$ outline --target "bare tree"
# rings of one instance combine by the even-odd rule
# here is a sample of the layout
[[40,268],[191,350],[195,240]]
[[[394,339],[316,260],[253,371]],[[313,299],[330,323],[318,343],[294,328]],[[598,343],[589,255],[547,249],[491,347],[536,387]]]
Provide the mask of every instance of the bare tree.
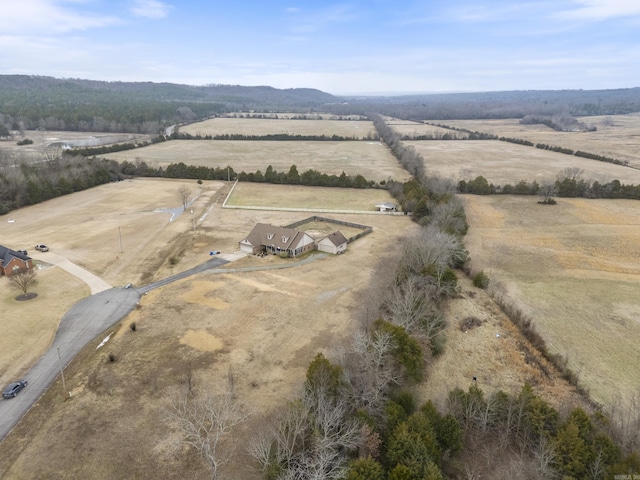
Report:
[[229,461],[233,453],[233,447],[229,443],[229,435],[233,428],[244,421],[247,417],[242,412],[230,392],[194,397],[185,391],[173,405],[169,412],[169,419],[182,435],[183,442],[192,447],[201,454],[211,468],[211,478],[216,479],[221,478],[220,473],[221,467]]
[[25,296],[28,292],[29,288],[36,282],[36,271],[32,269],[16,273],[8,277],[9,279],[10,285],[22,291]]
[[539,186],[539,193],[542,198],[541,202],[545,204],[555,203],[555,201],[552,201],[554,196],[558,195],[558,189],[555,183],[545,183]]
[[178,188],[178,189],[177,193],[181,203],[182,206],[185,211],[189,204],[191,197],[191,190],[188,186],[184,185],[183,185]]
[[560,172],[557,176],[558,181],[562,181],[566,179],[578,181],[577,180],[581,177],[584,172],[584,170],[578,167],[567,167]]

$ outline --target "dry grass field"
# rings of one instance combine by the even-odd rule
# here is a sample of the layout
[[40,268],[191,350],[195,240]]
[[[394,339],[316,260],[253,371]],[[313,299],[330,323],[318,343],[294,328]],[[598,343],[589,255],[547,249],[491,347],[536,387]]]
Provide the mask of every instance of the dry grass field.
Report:
[[628,400],[634,392],[640,392],[640,378],[637,373],[637,366],[640,362],[640,303],[639,290],[640,268],[640,209],[637,201],[609,200],[559,199],[556,206],[540,206],[532,198],[508,196],[464,196],[465,207],[471,227],[465,240],[475,269],[483,269],[493,279],[502,283],[509,294],[533,320],[552,352],[566,355],[572,368],[597,402],[609,405],[618,397]]
[[[350,244],[345,255],[323,257],[311,253],[309,263],[300,264],[273,256],[244,258],[150,292],[128,317],[96,339],[66,368],[66,381],[73,398],[62,403],[59,384],[54,384],[0,446],[0,478],[14,480],[26,478],[156,479],[211,478],[201,458],[183,445],[165,420],[172,403],[190,384],[196,394],[219,391],[231,381],[237,402],[250,417],[232,436],[236,451],[224,475],[230,479],[259,480],[245,447],[287,401],[299,395],[309,361],[320,351],[331,357],[358,326],[355,318],[364,298],[361,292],[381,255],[393,255],[398,239],[419,229],[406,216],[326,214],[333,218],[372,226],[374,232]],[[471,227],[466,241],[475,268],[484,269],[494,281],[500,280],[513,298],[532,316],[552,351],[565,354],[597,401],[607,402],[617,395],[627,397],[639,387],[633,369],[638,363],[640,301],[638,295],[640,216],[637,202],[561,199],[556,206],[540,207],[532,197],[463,197]],[[300,212],[220,208],[231,187],[230,183],[137,179],[106,185],[22,209],[0,218],[0,237],[6,246],[29,249],[39,261],[46,262],[46,253],[36,255],[31,246],[41,242],[114,285],[148,283],[207,261],[211,250],[237,254],[237,243],[258,222],[286,225],[312,215]],[[483,390],[518,391],[525,380],[557,407],[578,403],[577,395],[527,342],[484,292],[460,278],[461,296],[448,304],[445,354],[432,362],[426,382],[416,389],[421,397],[442,404],[450,388],[467,388],[474,375]],[[119,160],[139,158],[157,166],[177,162],[255,171],[270,164],[281,172],[296,164],[300,172],[313,167],[324,173],[359,173],[369,179],[408,178],[384,145],[366,142],[262,142],[174,141],[112,156]],[[552,178],[565,167],[556,163],[566,156],[502,142],[415,142],[443,148],[438,169],[423,152],[429,172],[455,178],[480,164],[492,182],[492,169],[504,170],[517,160],[519,167],[503,178],[516,184],[522,172],[536,176],[542,164]],[[230,204],[341,209],[345,204],[370,210],[375,203],[390,199],[385,191],[248,184],[238,184]],[[55,330],[54,321],[75,299],[87,294],[86,287],[64,272],[51,268],[41,271],[36,300],[17,303],[0,278],[0,300],[14,318],[31,307],[32,350],[45,348]],[[194,193],[193,212],[174,218],[158,209],[179,207],[178,187],[188,185]],[[50,299],[49,317],[34,303]],[[317,234],[327,233],[323,224],[304,226]],[[460,328],[471,317],[480,323],[475,328]],[[11,336],[20,338],[19,322],[14,322]],[[108,333],[114,333],[105,346],[95,349]],[[15,374],[24,372],[30,363],[23,360]],[[245,122],[279,122],[275,120],[236,119]],[[408,123],[400,128],[423,128]],[[531,157],[540,151],[550,157]],[[605,164],[612,179],[613,165]]]
[[[358,288],[366,283],[381,251],[389,250],[398,238],[417,227],[405,216],[341,215],[336,218],[374,226],[374,232],[350,245],[346,254],[319,259],[303,266],[279,270],[208,272],[152,292],[142,298],[141,306],[112,331],[117,332],[103,349],[95,350],[102,336],[68,367],[67,384],[74,394],[70,402],[60,403],[56,384],[0,446],[0,472],[3,478],[37,478],[44,475],[60,478],[206,478],[206,470],[198,458],[191,456],[176,444],[163,419],[166,408],[189,376],[198,391],[209,391],[226,382],[231,371],[238,399],[252,416],[237,442],[243,446],[269,414],[298,393],[308,363],[318,351],[329,352],[356,327],[352,315],[358,304]],[[246,211],[220,208],[220,203],[229,186],[218,182],[206,183],[196,205],[197,231],[192,236],[190,216],[182,216],[169,225],[166,214],[154,214],[164,219],[164,225],[138,229],[134,241],[145,246],[137,252],[167,258],[168,243],[180,248],[178,265],[159,265],[155,276],[162,277],[206,260],[212,248],[235,253],[238,241],[259,221],[285,225],[306,217],[299,212]],[[69,245],[85,242],[96,248],[93,238],[91,216],[107,208],[133,222],[129,216],[151,214],[155,206],[170,206],[171,194],[182,183],[143,179],[98,187],[91,202],[81,194],[29,208],[29,217],[54,215],[47,223],[58,224],[51,247],[80,261],[82,257]],[[109,278],[118,270],[125,278],[139,277],[145,263],[114,264],[110,247],[85,264]],[[287,261],[271,256],[263,258],[250,257],[230,264],[231,268],[292,265]],[[232,478],[260,478],[248,469],[244,451],[240,447]],[[332,189],[314,189],[317,207],[321,207]],[[25,224],[23,211],[17,211],[11,228]],[[125,250],[118,260],[124,259],[134,239],[123,235]],[[65,242],[62,232],[76,221],[80,223]],[[24,244],[18,231],[12,231],[14,241]],[[107,353],[115,353],[117,362],[106,362]],[[127,328],[133,320],[137,325],[136,333]],[[352,190],[355,202],[362,191]]]
[[640,112],[626,115],[582,117],[577,118],[585,124],[595,126],[598,130],[594,132],[558,132],[543,125],[521,125],[518,119],[490,120],[464,120],[438,121],[434,122],[471,130],[489,133],[500,136],[525,139],[535,143],[543,143],[549,145],[585,151],[629,162],[633,167],[640,168]]
[[[358,141],[321,141],[317,142],[305,141],[182,141],[174,140],[133,150],[105,155],[118,161],[140,159],[153,166],[165,167],[172,163],[184,162],[190,165],[225,168],[230,165],[236,172],[244,171],[248,173],[260,170],[264,173],[269,164],[278,172],[287,172],[294,163],[300,173],[314,168],[322,173],[339,175],[343,172],[352,176],[359,174],[370,180],[379,181],[391,179],[402,181],[408,178],[407,172],[403,170],[386,146],[378,142]],[[254,121],[269,122],[273,120],[251,120]]]
[[230,134],[253,135],[283,134],[296,135],[321,135],[330,136],[335,135],[359,139],[372,138],[376,133],[372,121],[340,120],[310,120],[284,119],[269,119],[218,117],[180,127],[180,132],[195,135],[219,135]]
[[445,134],[451,134],[455,133],[448,129],[423,123],[389,118],[386,120],[386,124],[390,126],[401,135],[413,136],[424,135],[430,135],[437,136]]
[[603,183],[616,179],[626,184],[640,184],[640,170],[618,165],[573,156],[496,140],[466,141],[408,141],[404,143],[413,146],[424,158],[428,173],[445,178],[450,178],[456,182],[460,180],[471,180],[481,175],[494,185],[517,184],[521,179],[529,182],[536,181],[540,183],[555,181],[558,174],[568,168],[577,168],[583,171],[581,178]]
[[252,206],[286,208],[318,208],[320,198],[322,207],[328,210],[346,210],[375,211],[375,205],[386,202],[394,202],[393,198],[386,190],[370,189],[349,189],[314,187],[307,187],[296,185],[283,185],[261,184],[244,182],[237,184],[227,202],[227,206]]
[[[419,228],[404,216],[366,215],[329,215],[334,218],[373,226],[373,232],[349,245],[346,254],[316,259],[309,264],[274,270],[245,271],[241,268],[291,266],[293,262],[273,256],[244,258],[215,271],[209,271],[150,292],[127,318],[94,341],[67,369],[66,381],[73,398],[62,403],[59,384],[55,384],[0,446],[0,475],[6,479],[39,478],[45,477],[66,479],[159,478],[209,478],[206,467],[198,456],[182,446],[164,419],[172,403],[190,382],[197,393],[221,391],[232,378],[236,400],[250,416],[233,437],[237,449],[226,473],[227,478],[249,480],[261,478],[244,449],[280,406],[299,395],[308,363],[319,350],[331,358],[357,327],[355,313],[361,305],[360,288],[368,283],[374,265],[382,253],[393,254],[395,242]],[[552,372],[551,377],[541,377],[536,360],[522,351],[524,340],[483,293],[462,280],[463,296],[450,305],[446,355],[433,364],[430,378],[419,391],[421,396],[441,402],[451,387],[467,388],[472,374],[487,391],[499,388],[510,391],[529,381],[560,404],[576,402],[573,391]],[[205,260],[211,248],[234,252],[238,242],[258,221],[284,225],[305,218],[300,212],[251,211],[219,208],[229,186],[218,182],[205,182],[204,192],[196,204],[197,229],[195,237],[190,230],[190,218],[183,216],[159,229],[142,229],[137,239],[146,249],[166,258],[167,242],[181,248],[177,265],[158,265],[158,278]],[[159,204],[170,204],[168,195],[181,183],[143,179],[95,188],[95,196],[118,203],[124,212],[151,209],[136,192],[155,192]],[[31,216],[59,211],[56,221],[80,217],[75,201],[52,209],[50,204],[30,207]],[[477,317],[483,324],[467,334],[458,330],[459,322],[470,316]],[[333,189],[314,189],[317,208],[325,204]],[[266,185],[260,185],[262,197],[280,198]],[[130,278],[139,267],[132,264],[119,270]],[[108,333],[114,333],[105,347],[95,349]],[[362,191],[351,190],[354,203]],[[101,268],[108,276],[115,265]],[[114,199],[110,188],[122,189]],[[114,354],[116,362],[107,361],[108,354]],[[60,239],[51,248],[63,248]],[[90,204],[85,208],[99,210],[98,205]],[[452,362],[460,366],[451,373]],[[320,231],[321,225],[306,225]],[[128,327],[135,321],[135,333]],[[503,335],[497,341],[495,331]]]
[[[57,131],[40,131],[26,130],[23,137],[17,136],[12,140],[0,140],[0,160],[4,159],[10,165],[20,161],[25,161],[29,162],[41,160],[45,158],[45,152],[49,144],[65,141],[85,141],[89,142],[95,139],[98,144],[104,141],[112,142],[125,141],[133,139],[145,139],[149,136],[143,135],[120,133],[112,133]],[[32,140],[33,144],[20,146],[16,143],[26,138]]]

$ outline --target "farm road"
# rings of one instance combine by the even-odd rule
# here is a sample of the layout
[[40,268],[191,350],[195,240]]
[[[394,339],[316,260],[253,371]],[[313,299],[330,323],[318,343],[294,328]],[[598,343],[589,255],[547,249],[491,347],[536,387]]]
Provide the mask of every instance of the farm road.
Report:
[[[57,377],[60,371],[60,364],[65,366],[89,343],[127,315],[138,303],[142,294],[170,283],[226,264],[240,256],[232,254],[223,254],[193,268],[154,283],[137,288],[111,288],[101,291],[83,299],[70,308],[60,322],[53,342],[50,348],[36,363],[23,378],[28,381],[28,385],[15,399],[0,401],[0,441],[4,440],[6,436],[20,420],[32,407]],[[234,268],[216,269],[215,273],[224,273],[291,268],[325,258],[328,254],[312,254],[302,261],[275,265]]]

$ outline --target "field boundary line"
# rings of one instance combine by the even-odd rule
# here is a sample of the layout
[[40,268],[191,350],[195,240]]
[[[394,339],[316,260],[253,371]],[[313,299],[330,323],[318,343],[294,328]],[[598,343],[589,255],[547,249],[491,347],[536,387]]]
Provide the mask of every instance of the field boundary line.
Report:
[[333,209],[311,208],[289,207],[275,207],[253,206],[240,206],[224,205],[223,203],[223,208],[234,209],[251,210],[274,211],[306,212],[319,213],[348,214],[366,214],[377,215],[400,216],[408,215],[403,212],[385,212],[364,210],[343,210]]

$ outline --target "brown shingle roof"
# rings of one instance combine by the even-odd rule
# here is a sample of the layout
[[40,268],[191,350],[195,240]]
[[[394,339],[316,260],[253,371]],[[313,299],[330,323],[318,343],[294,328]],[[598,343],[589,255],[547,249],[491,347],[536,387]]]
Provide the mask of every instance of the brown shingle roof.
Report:
[[340,231],[337,231],[330,234],[326,237],[329,240],[336,246],[338,246],[342,244],[347,243],[348,240],[346,238]]
[[242,242],[247,242],[255,247],[260,245],[277,247],[282,250],[286,250],[293,244],[295,240],[301,237],[303,233],[293,229],[271,225],[258,222],[249,234]]

